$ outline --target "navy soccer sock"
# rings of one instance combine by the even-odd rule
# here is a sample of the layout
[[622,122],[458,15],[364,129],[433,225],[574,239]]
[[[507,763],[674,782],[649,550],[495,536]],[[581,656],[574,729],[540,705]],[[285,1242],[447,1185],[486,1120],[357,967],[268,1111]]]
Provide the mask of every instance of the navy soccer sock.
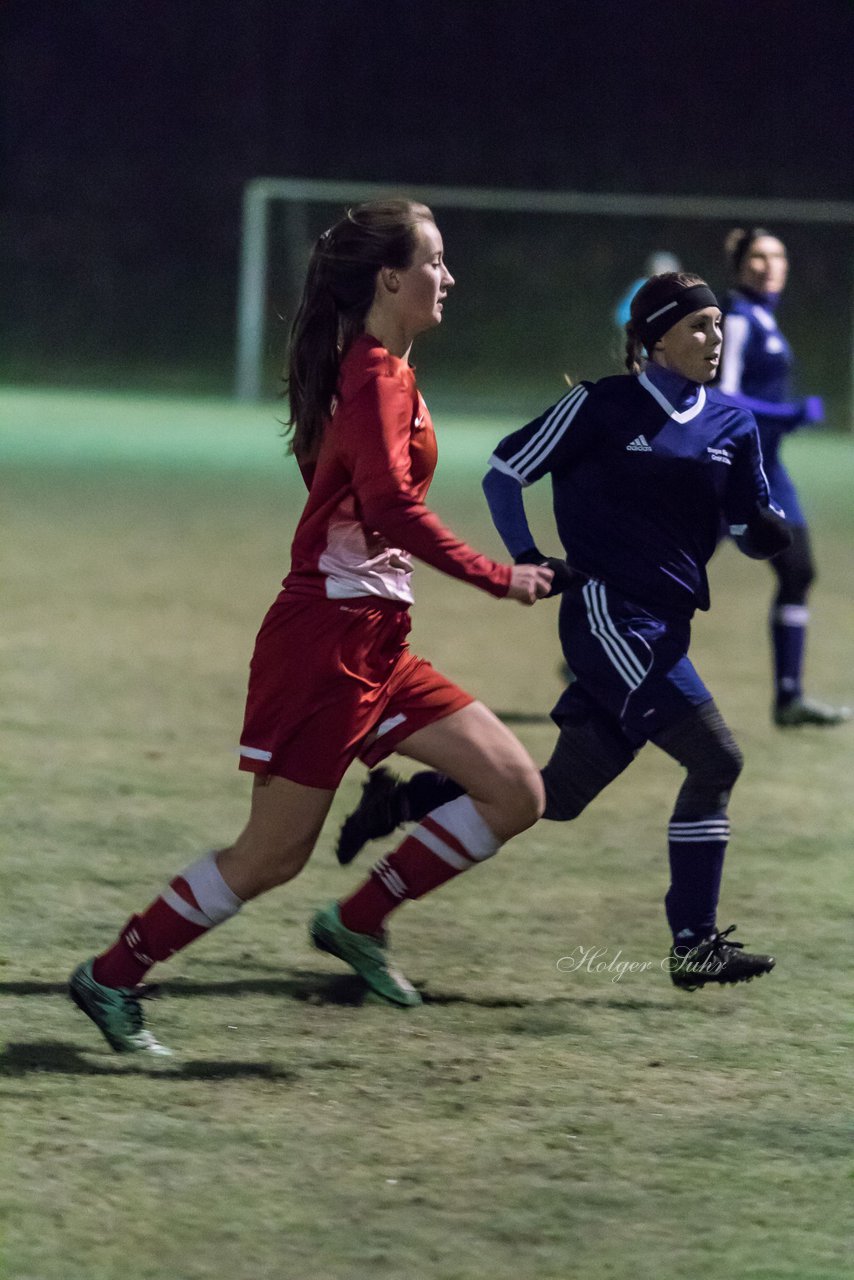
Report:
[[802,695],[801,680],[809,612],[806,606],[799,604],[783,604],[775,607],[771,616],[771,635],[774,665],[776,703],[783,707]]
[[675,941],[690,944],[712,933],[715,928],[723,865],[729,836],[729,821],[724,813],[709,818],[690,820],[672,818],[669,827],[669,855],[671,882],[665,901],[667,918]]

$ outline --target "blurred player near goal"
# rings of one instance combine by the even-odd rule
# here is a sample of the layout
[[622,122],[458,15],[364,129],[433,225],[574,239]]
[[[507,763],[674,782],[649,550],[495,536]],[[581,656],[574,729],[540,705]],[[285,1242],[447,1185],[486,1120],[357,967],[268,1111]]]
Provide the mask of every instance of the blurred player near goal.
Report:
[[409,651],[412,555],[492,595],[529,605],[550,592],[554,571],[539,565],[503,565],[479,554],[455,537],[423,503],[437,462],[434,429],[408,360],[413,338],[441,322],[444,299],[454,282],[444,262],[442,238],[428,207],[393,199],[357,206],[316,241],[291,339],[288,387],[294,433],[291,443],[309,493],[292,545],[291,569],[258,634],[252,660],[239,766],[255,775],[249,823],[232,846],[205,855],[178,874],[146,910],[130,919],[111,948],[76,968],[69,993],[116,1051],[169,1053],[145,1027],[136,988],[149,969],[236,914],[247,901],[297,876],[309,858],[343,774],[357,756],[371,766],[394,750],[457,777],[466,791],[437,810],[350,899],[318,911],[311,928],[314,944],[346,961],[381,996],[398,1005],[420,1004],[420,995],[390,964],[383,925],[387,914],[403,900],[421,896],[496,853],[502,843],[538,820],[544,803],[541,775],[521,744],[487,708]]
[[798,427],[822,422],[825,413],[820,397],[792,398],[790,384],[793,362],[791,348],[778,327],[775,312],[787,281],[788,261],[784,243],[762,228],[732,230],[724,241],[727,263],[734,286],[724,302],[724,341],[718,390],[731,403],[752,412],[757,421],[765,469],[773,500],[783,509],[793,538],[790,546],[770,562],[778,583],[769,618],[774,678],[773,720],[779,727],[832,726],[851,718],[849,708],[828,706],[803,695],[802,674],[809,614],[807,599],[815,574],[807,522],[794,484],[779,454],[784,436]]
[[[563,651],[574,677],[551,714],[561,733],[543,773],[547,820],[573,820],[630,763],[644,743],[652,741],[688,771],[667,828],[671,882],[664,903],[673,941],[670,963],[672,981],[681,988],[748,981],[774,967],[771,956],[749,954],[715,918],[730,827],[726,807],[743,763],[740,749],[687,654],[693,611],[709,607],[706,566],[714,551],[722,514],[742,552],[755,559],[779,554],[791,536],[772,504],[762,466],[756,425],[748,412],[713,400],[705,391],[716,372],[721,345],[720,312],[715,296],[700,277],[680,272],[653,276],[634,297],[626,333],[626,375],[578,385],[538,418],[499,442],[483,485],[495,525],[516,563],[543,563],[527,521],[522,494],[525,487],[550,474],[557,530],[576,580],[562,594],[559,627]],[[338,859],[348,862],[365,841],[455,795],[454,781],[422,772],[405,784],[381,770],[367,782],[359,808],[343,824]]]

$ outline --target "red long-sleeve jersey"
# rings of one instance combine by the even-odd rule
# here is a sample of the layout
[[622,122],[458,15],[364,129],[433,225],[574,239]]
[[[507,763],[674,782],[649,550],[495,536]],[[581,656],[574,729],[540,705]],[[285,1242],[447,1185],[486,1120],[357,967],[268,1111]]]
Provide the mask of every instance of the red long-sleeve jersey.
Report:
[[300,464],[309,495],[292,543],[291,569],[283,584],[287,589],[339,599],[373,595],[411,604],[411,555],[452,576],[472,583],[496,596],[506,596],[512,570],[480,554],[454,536],[423,503],[438,460],[435,434],[427,408],[416,386],[413,371],[405,361],[393,356],[368,334],[356,339],[342,362],[338,394],[315,461]]

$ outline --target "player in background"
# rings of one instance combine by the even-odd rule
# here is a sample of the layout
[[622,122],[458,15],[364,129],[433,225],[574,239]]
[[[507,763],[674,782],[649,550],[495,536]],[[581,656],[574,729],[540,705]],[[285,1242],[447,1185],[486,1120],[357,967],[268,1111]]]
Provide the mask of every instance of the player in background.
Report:
[[459,541],[423,503],[437,462],[434,429],[408,360],[414,337],[440,323],[444,299],[454,282],[444,262],[442,239],[428,207],[398,199],[357,206],[316,241],[292,335],[289,369],[292,445],[309,494],[292,543],[291,569],[258,634],[252,659],[239,767],[254,774],[250,820],[233,845],[205,855],[179,873],[146,910],[130,919],[109,949],[74,970],[69,993],[116,1051],[168,1052],[145,1027],[136,989],[148,970],[237,913],[244,903],[298,875],[312,852],[341,777],[356,756],[372,765],[394,750],[453,776],[464,789],[386,859],[381,872],[350,902],[321,910],[311,926],[315,944],[345,961],[392,1004],[417,1005],[420,995],[390,964],[382,924],[392,907],[425,893],[494,854],[503,842],[535,822],[543,809],[540,773],[520,743],[489,710],[409,651],[412,555],[496,597],[530,604],[549,593],[553,572],[538,565],[500,565]]
[[[564,655],[575,677],[551,713],[561,732],[543,775],[547,819],[564,822],[577,816],[651,741],[688,771],[668,825],[670,884],[664,904],[672,936],[671,977],[682,989],[748,980],[773,968],[772,957],[747,953],[716,920],[723,864],[730,831],[727,807],[743,758],[711,695],[687,655],[692,613],[710,606],[706,566],[715,549],[722,515],[739,548],[752,559],[773,556],[788,546],[790,532],[769,498],[755,422],[748,412],[708,397],[706,387],[716,374],[721,345],[720,312],[715,296],[699,276],[670,272],[650,279],[633,299],[626,343],[626,375],[578,385],[538,418],[500,441],[483,485],[495,525],[516,563],[544,563],[525,515],[523,490],[549,474],[557,529],[575,578],[561,598],[559,628]],[[451,780],[421,772],[405,784],[380,770],[366,784],[361,803],[342,828],[338,859],[348,862],[365,842],[455,794]]]
[[779,727],[830,726],[851,718],[848,708],[828,706],[803,695],[802,674],[809,614],[807,599],[815,574],[807,522],[793,482],[779,454],[784,436],[798,427],[821,422],[825,414],[820,397],[793,398],[790,386],[793,362],[791,348],[777,325],[775,313],[788,276],[788,261],[784,243],[762,228],[733,229],[725,240],[725,252],[734,286],[724,302],[724,341],[718,392],[732,404],[750,410],[756,419],[772,498],[784,511],[793,538],[790,546],[770,562],[778,583],[769,618],[774,680],[773,720]]

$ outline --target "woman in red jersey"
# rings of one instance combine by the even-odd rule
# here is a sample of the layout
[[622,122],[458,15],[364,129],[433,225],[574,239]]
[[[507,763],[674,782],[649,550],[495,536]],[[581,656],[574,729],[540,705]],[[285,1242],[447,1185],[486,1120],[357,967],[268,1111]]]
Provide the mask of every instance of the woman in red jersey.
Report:
[[454,536],[423,503],[437,461],[434,431],[407,358],[416,335],[440,323],[444,298],[454,282],[444,263],[442,239],[428,207],[399,199],[357,206],[317,240],[292,334],[289,379],[293,448],[309,493],[294,539],[290,573],[261,627],[253,654],[240,755],[241,768],[255,773],[249,823],[231,847],[206,854],[181,872],[143,913],[132,917],[109,950],[81,964],[70,978],[70,995],[117,1051],[169,1052],[145,1027],[135,989],[149,969],[233,915],[249,900],[297,876],[312,852],[342,775],[356,756],[372,766],[394,750],[453,777],[466,792],[432,813],[349,900],[328,905],[311,923],[314,943],[350,964],[376,992],[397,1005],[418,1004],[420,995],[388,962],[383,921],[402,900],[417,898],[497,851],[501,844],[537,821],[544,803],[540,773],[520,743],[489,710],[408,650],[411,556],[497,596],[529,605],[549,593],[553,576],[548,566],[503,566],[475,552]]

